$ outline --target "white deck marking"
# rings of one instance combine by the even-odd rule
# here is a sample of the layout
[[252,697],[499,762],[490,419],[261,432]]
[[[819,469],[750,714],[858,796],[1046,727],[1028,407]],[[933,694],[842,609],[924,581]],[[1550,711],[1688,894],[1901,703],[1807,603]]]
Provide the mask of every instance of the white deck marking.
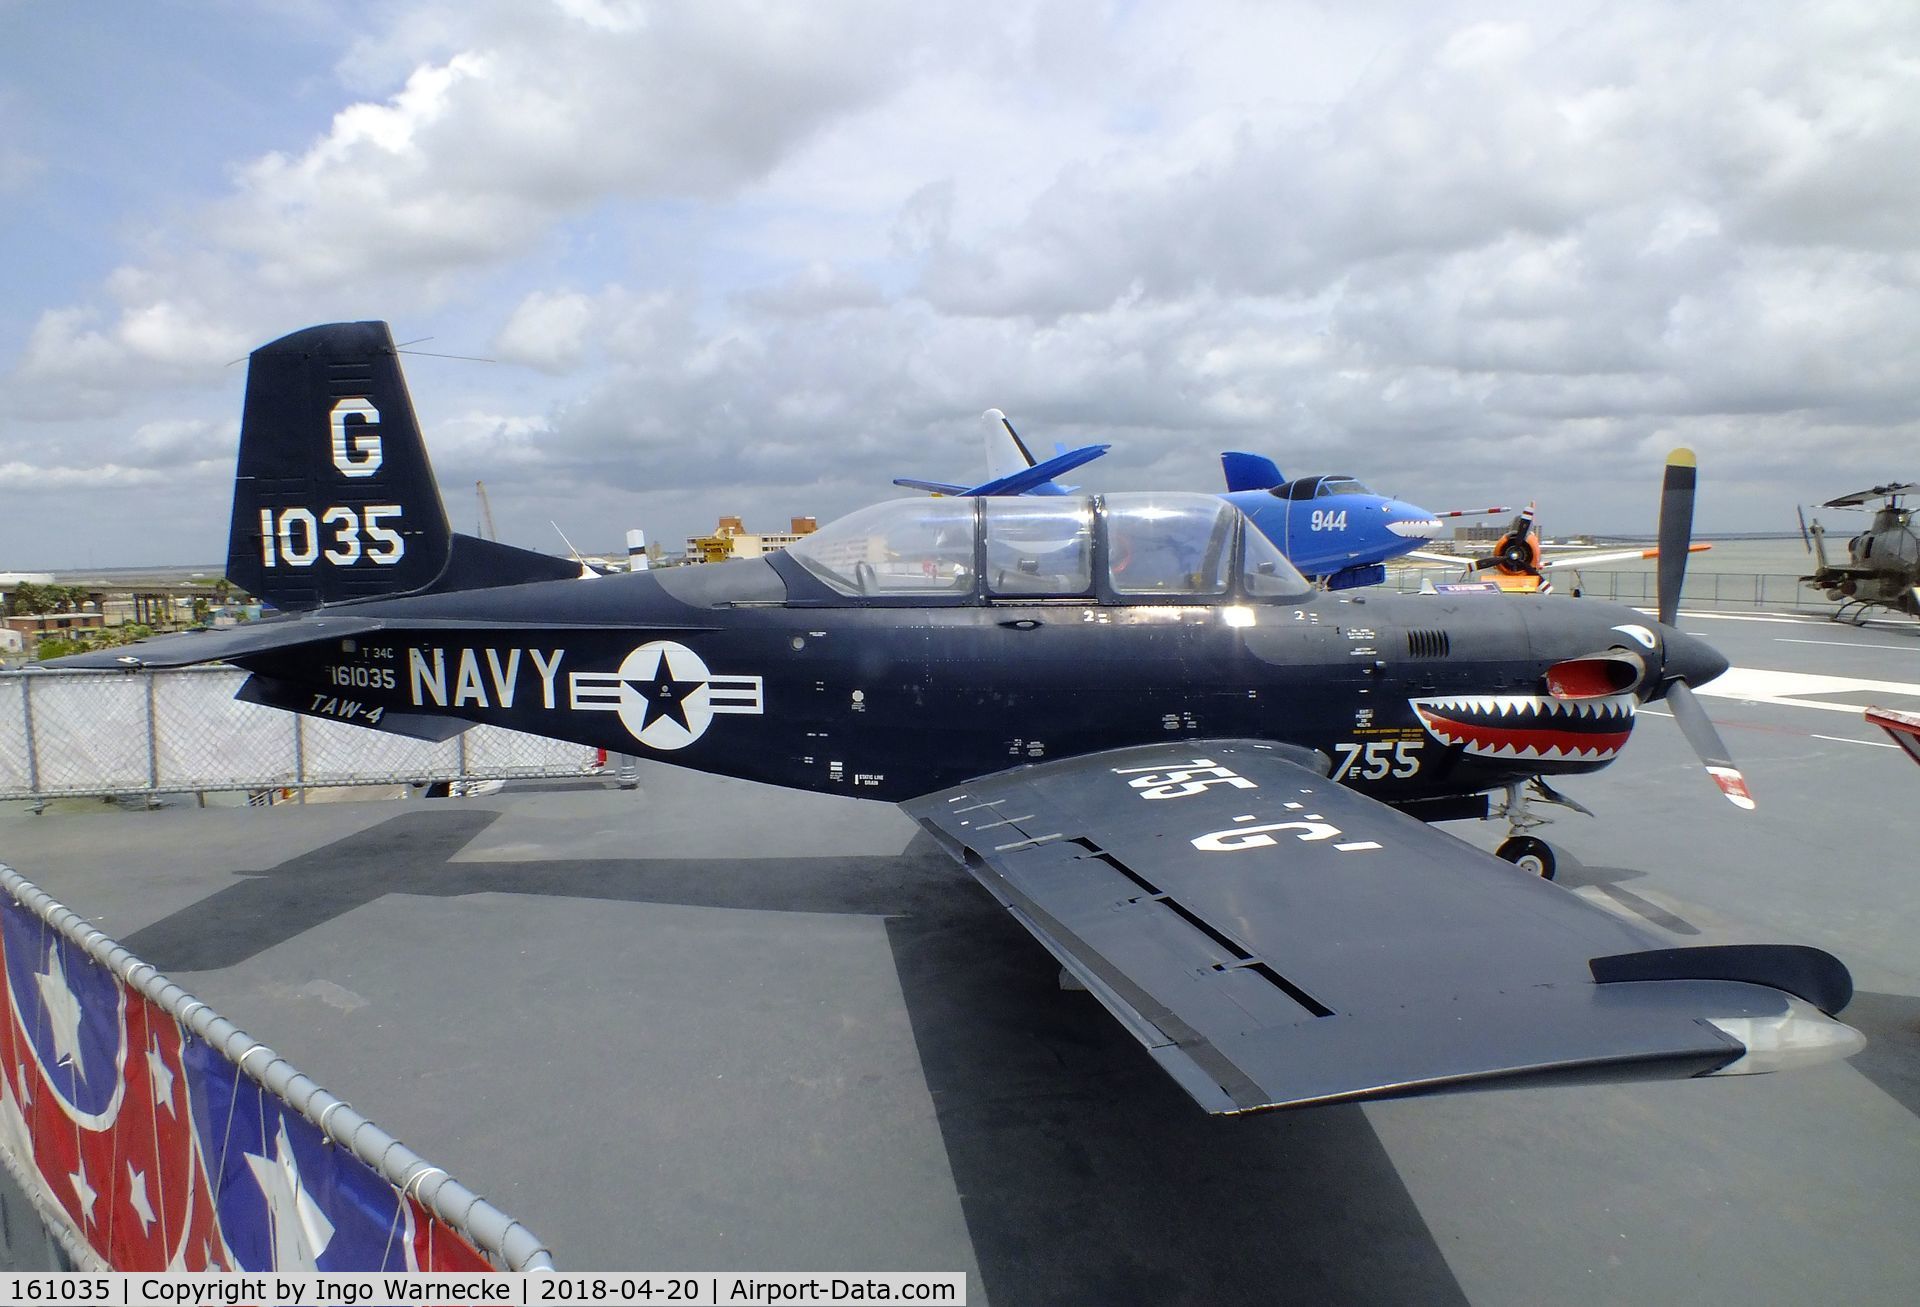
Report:
[[1811,673],[1787,672],[1733,666],[1710,683],[1696,687],[1696,693],[1705,696],[1857,714],[1863,712],[1862,705],[1824,702],[1803,697],[1807,695],[1830,695],[1859,692],[1920,698],[1920,684]]
[[[1811,625],[1824,624],[1826,619],[1806,618],[1783,613],[1739,614],[1686,610],[1679,610],[1676,616],[1692,619],[1766,623]],[[1657,608],[1635,606],[1634,611],[1657,617]]]
[[[1831,629],[1835,624],[1831,617],[1816,617],[1786,613],[1770,612],[1751,614],[1737,614],[1713,611],[1680,609],[1677,616],[1692,619],[1810,625]],[[1869,619],[1860,625],[1848,621],[1845,626],[1862,630],[1880,630],[1911,629],[1911,623],[1894,619]],[[1657,616],[1657,608],[1630,605],[1636,611],[1651,616]]]
[[1863,644],[1854,642],[1804,639],[1785,637],[1775,637],[1775,642],[1832,646],[1832,647],[1889,650],[1910,653],[1920,653],[1920,643],[1903,646],[1893,646],[1877,644]]
[[1851,737],[1836,737],[1814,733],[1810,733],[1812,738],[1838,742],[1850,743],[1883,748],[1896,749],[1901,746],[1888,742],[1856,739]]

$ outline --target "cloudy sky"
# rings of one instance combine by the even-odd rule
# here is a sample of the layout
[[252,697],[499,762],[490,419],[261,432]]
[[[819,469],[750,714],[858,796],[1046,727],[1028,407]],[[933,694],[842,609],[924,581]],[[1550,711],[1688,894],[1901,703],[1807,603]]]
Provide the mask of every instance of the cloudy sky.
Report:
[[247,351],[316,321],[382,317],[423,352],[405,365],[456,528],[475,530],[474,480],[485,478],[502,539],[557,551],[550,518],[585,548],[615,548],[629,525],[673,543],[731,511],[768,530],[798,512],[828,517],[890,494],[893,475],[964,479],[981,468],[980,410],[1001,406],[1034,445],[1111,439],[1115,452],[1075,476],[1091,489],[1216,488],[1221,449],[1266,451],[1290,473],[1345,470],[1434,508],[1538,499],[1551,529],[1651,529],[1659,460],[1676,443],[1700,452],[1703,531],[1791,528],[1794,506],[1920,468],[1920,5],[1885,3],[1000,3],[630,3],[626,0],[165,1],[111,6],[0,0],[0,569],[220,560]]

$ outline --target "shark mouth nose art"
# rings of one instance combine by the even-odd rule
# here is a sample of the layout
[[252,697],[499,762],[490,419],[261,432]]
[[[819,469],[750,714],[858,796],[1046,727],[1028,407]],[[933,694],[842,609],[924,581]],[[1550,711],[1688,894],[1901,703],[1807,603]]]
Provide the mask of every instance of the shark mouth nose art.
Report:
[[1568,701],[1547,696],[1502,694],[1445,696],[1409,700],[1428,732],[1443,743],[1461,746],[1467,754],[1479,757],[1533,761],[1604,762],[1616,756],[1630,738],[1636,701],[1630,693]]

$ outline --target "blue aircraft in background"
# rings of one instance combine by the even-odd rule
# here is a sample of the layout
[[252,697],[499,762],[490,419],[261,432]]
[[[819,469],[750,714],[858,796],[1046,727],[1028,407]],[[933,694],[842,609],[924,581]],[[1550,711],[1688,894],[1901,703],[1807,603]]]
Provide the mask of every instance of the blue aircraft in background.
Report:
[[954,496],[1009,495],[1063,495],[1077,492],[1078,487],[1060,485],[1052,479],[1101,456],[1111,448],[1110,444],[1089,445],[1070,450],[1057,443],[1055,457],[1037,462],[1001,410],[992,407],[984,412],[986,459],[990,480],[972,487],[910,478],[895,478],[894,485]]
[[1341,589],[1383,582],[1387,560],[1410,553],[1441,534],[1443,519],[1506,513],[1505,507],[1435,513],[1407,502],[1376,493],[1348,474],[1307,475],[1288,481],[1269,457],[1229,451],[1221,456],[1228,489],[1223,497],[1242,511],[1308,577],[1323,582],[1327,589]]
[[[1342,474],[1307,476],[1288,481],[1270,458],[1256,454],[1232,452],[1221,455],[1228,489],[1223,497],[1240,509],[1307,576],[1334,590],[1383,582],[1385,560],[1408,554],[1439,535],[1445,518],[1506,513],[1506,507],[1438,513],[1374,492],[1353,477]],[[1052,478],[1103,455],[1112,446],[1102,443],[1069,450],[1059,444],[1054,458],[1037,462],[1002,411],[994,407],[984,413],[988,481],[972,486],[896,477],[894,485],[953,496],[1058,495],[1076,492],[1077,487],[1059,485]]]

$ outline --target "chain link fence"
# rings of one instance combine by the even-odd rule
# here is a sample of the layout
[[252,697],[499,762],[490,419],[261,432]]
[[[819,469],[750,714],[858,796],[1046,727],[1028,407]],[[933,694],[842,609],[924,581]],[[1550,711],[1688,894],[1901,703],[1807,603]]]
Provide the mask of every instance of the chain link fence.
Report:
[[595,770],[601,761],[596,750],[497,727],[477,726],[446,742],[430,743],[241,702],[232,697],[248,673],[225,665],[128,672],[23,671],[0,674],[0,800],[280,789],[575,776]]

